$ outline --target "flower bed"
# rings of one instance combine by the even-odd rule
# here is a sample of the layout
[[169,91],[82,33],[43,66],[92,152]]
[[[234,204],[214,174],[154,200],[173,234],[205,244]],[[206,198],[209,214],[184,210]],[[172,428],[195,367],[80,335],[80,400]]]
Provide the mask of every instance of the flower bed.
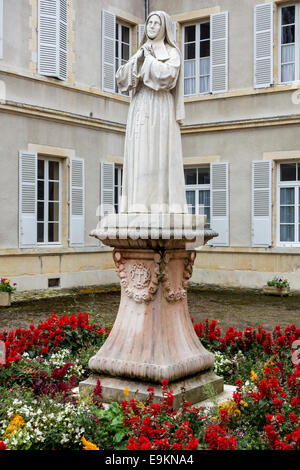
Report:
[[107,408],[102,405],[101,386],[99,380],[92,396],[80,397],[73,392],[74,387],[89,374],[87,366],[88,360],[105,341],[109,331],[91,323],[88,314],[79,313],[77,317],[53,315],[35,327],[0,333],[0,340],[5,342],[7,354],[6,364],[0,364],[0,450],[11,449],[53,450],[70,449],[78,450],[119,449],[142,450],[196,450],[272,449],[285,450],[300,449],[300,366],[292,363],[291,352],[294,341],[300,338],[300,331],[293,324],[282,331],[278,325],[272,333],[267,332],[260,326],[257,331],[249,327],[243,333],[230,327],[223,337],[216,321],[207,321],[193,326],[205,347],[215,353],[216,358],[215,373],[224,377],[225,383],[235,384],[237,388],[232,398],[210,408],[196,407],[186,402],[183,392],[181,409],[176,412],[172,409],[173,403],[173,394],[167,381],[162,382],[163,398],[159,404],[153,404],[153,390],[150,386],[146,402],[128,400],[128,389],[124,389],[124,400],[121,404],[113,403]]

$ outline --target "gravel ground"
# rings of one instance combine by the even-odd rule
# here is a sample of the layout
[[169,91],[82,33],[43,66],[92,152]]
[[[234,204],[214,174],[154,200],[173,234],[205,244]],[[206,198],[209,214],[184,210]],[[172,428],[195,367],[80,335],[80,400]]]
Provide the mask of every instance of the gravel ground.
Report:
[[[223,332],[231,325],[237,329],[244,330],[246,326],[257,327],[260,323],[269,332],[279,323],[283,328],[290,324],[295,324],[300,328],[300,295],[296,294],[286,297],[280,297],[266,296],[254,291],[235,290],[201,287],[191,287],[188,294],[188,302],[190,315],[198,322],[207,319],[217,319]],[[11,307],[0,307],[0,329],[26,328],[32,323],[36,324],[50,316],[52,312],[57,314],[85,312],[91,312],[92,318],[96,318],[97,322],[104,326],[113,322],[117,314],[120,297],[120,292],[118,287],[111,286],[106,288],[86,289],[65,291],[61,290],[50,290],[39,292],[14,293]]]

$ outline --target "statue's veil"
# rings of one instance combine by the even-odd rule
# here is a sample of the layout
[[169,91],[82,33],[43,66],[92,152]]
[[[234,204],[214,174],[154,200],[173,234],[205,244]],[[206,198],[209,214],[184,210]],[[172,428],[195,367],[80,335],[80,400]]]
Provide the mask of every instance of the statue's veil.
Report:
[[152,11],[149,15],[146,21],[143,36],[140,45],[140,47],[148,41],[148,38],[146,30],[146,26],[148,21],[151,16],[156,15],[160,17],[161,23],[165,30],[164,39],[170,46],[176,48],[180,56],[181,62],[180,70],[176,86],[175,88],[171,90],[174,96],[175,100],[175,105],[176,119],[180,124],[185,119],[184,100],[184,81],[183,62],[180,51],[175,41],[173,30],[173,25],[170,16],[166,12],[162,11]]

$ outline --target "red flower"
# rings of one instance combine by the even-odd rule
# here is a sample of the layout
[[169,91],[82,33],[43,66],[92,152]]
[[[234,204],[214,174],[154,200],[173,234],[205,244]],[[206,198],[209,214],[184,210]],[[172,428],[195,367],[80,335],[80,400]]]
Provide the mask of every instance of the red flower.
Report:
[[2,441],[0,441],[0,451],[3,450],[7,450],[7,448],[6,444]]

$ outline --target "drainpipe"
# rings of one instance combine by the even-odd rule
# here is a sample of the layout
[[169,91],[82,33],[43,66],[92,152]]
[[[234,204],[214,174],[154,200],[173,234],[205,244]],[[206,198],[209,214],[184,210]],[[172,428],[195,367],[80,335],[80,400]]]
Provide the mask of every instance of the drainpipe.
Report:
[[149,14],[149,0],[145,0],[145,20],[146,20]]

